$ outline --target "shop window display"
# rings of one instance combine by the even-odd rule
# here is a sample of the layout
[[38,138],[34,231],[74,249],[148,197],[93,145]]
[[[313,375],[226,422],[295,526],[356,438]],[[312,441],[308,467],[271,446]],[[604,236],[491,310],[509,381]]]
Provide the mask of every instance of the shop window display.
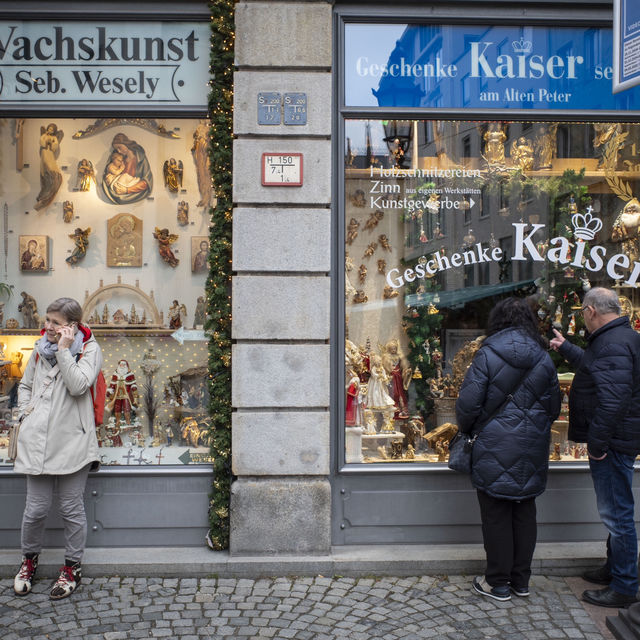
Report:
[[105,423],[97,429],[102,465],[179,465],[210,462],[208,441],[207,337],[204,333],[209,217],[212,195],[206,150],[208,126],[204,121],[185,119],[154,120],[138,118],[72,119],[52,118],[5,119],[0,122],[0,153],[2,232],[1,282],[13,288],[11,295],[1,286],[0,317],[0,465],[6,465],[7,428],[15,413],[16,389],[39,334],[47,304],[61,296],[74,296],[83,307],[84,322],[90,326],[102,348],[107,389]]
[[[346,463],[446,462],[448,441],[456,431],[454,403],[469,363],[480,346],[489,311],[500,298],[512,295],[526,297],[539,317],[541,333],[549,335],[554,326],[576,344],[585,345],[585,328],[580,311],[583,294],[592,286],[614,287],[634,328],[640,332],[640,202],[639,124],[629,123],[589,122],[440,121],[346,120],[345,125],[345,459]],[[553,425],[549,457],[554,461],[586,460],[586,446],[567,440],[568,394],[573,376],[562,359],[552,351],[564,397],[561,416]]]

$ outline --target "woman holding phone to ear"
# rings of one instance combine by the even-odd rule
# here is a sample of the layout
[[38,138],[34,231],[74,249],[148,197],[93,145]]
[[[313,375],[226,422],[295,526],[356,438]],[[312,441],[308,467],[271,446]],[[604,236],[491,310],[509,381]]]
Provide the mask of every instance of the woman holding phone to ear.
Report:
[[46,519],[51,506],[54,489],[58,492],[60,514],[64,523],[65,545],[65,563],[50,591],[50,599],[59,599],[69,596],[81,581],[81,561],[86,541],[87,525],[84,507],[84,493],[89,471],[97,468],[99,459],[91,392],[102,366],[101,350],[90,329],[82,324],[82,307],[73,298],[60,298],[51,303],[47,309],[42,337],[36,342],[18,389],[18,406],[21,422],[14,470],[27,476],[26,504],[22,523],[21,542],[23,561],[14,581],[14,591],[18,596],[30,593],[43,541]]

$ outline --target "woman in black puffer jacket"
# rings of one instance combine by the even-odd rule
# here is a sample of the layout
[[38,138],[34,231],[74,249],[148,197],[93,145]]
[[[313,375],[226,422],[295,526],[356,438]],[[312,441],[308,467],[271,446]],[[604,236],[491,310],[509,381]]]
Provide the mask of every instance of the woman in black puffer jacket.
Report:
[[539,334],[537,319],[525,301],[517,298],[507,298],[496,305],[490,314],[487,335],[467,371],[456,405],[457,423],[460,431],[477,435],[472,454],[472,484],[476,488],[481,512],[483,537],[487,560],[486,576],[474,578],[473,587],[477,593],[499,600],[509,600],[512,592],[520,596],[529,596],[528,586],[537,532],[535,498],[545,490],[547,476],[551,425],[559,413],[561,399],[556,370],[546,350],[546,340]]

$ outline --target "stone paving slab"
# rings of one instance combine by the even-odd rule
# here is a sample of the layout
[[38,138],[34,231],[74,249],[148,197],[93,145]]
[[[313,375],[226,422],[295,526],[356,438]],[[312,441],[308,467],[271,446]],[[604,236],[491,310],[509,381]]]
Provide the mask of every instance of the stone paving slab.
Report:
[[564,578],[559,576],[533,576],[531,584],[531,596],[502,603],[476,594],[470,589],[472,576],[333,577],[221,578],[114,577],[84,578],[77,592],[67,599],[55,602],[48,600],[49,578],[36,579],[33,592],[25,597],[14,596],[11,579],[0,579],[0,625],[2,640],[82,638],[86,640],[112,640],[136,638],[178,638],[184,640],[220,639],[229,638],[316,640],[332,639],[367,640],[425,639],[462,640],[472,639],[525,640],[567,639],[602,640],[606,637],[598,628]]

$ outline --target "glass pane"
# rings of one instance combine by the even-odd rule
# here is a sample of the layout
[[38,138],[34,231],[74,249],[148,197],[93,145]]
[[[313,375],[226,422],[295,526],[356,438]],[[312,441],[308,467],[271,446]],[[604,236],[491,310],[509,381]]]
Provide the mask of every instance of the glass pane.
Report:
[[[585,328],[579,311],[585,290],[596,285],[615,287],[635,329],[640,330],[640,297],[635,286],[640,276],[640,205],[633,195],[638,193],[640,128],[637,124],[486,121],[436,121],[350,120],[345,123],[345,329],[346,335],[345,422],[346,462],[445,462],[448,441],[456,430],[454,409],[458,390],[486,326],[489,311],[500,298],[512,295],[528,297],[540,320],[540,330],[547,336],[554,325],[578,345],[585,345]],[[564,393],[563,412],[552,428],[551,460],[586,459],[584,446],[567,441],[567,398],[572,376],[565,362],[553,351]]]
[[73,296],[83,305],[84,322],[90,326],[103,350],[105,378],[108,386],[106,424],[98,429],[101,459],[104,465],[190,464],[209,461],[209,448],[204,436],[207,424],[207,339],[204,333],[204,288],[207,272],[210,184],[207,165],[208,125],[195,120],[95,119],[34,118],[1,120],[0,128],[2,232],[1,282],[14,287],[12,295],[0,298],[1,354],[0,457],[6,465],[6,433],[15,403],[15,390],[37,341],[47,305],[58,297]]

